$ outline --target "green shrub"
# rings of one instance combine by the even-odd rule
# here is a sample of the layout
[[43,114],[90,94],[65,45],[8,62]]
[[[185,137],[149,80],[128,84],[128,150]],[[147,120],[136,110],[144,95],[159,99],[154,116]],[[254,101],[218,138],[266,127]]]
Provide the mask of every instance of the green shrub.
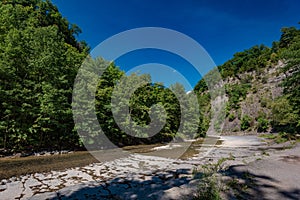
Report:
[[202,180],[199,186],[199,190],[194,200],[221,200],[220,193],[219,189],[216,182],[215,177],[212,177],[208,178],[204,181]]
[[257,129],[258,132],[266,132],[269,127],[269,122],[266,118],[262,117],[259,117],[257,121],[258,122]]
[[228,102],[230,107],[230,108],[234,109],[238,109],[240,107],[239,102],[244,99],[245,99],[249,89],[251,88],[251,84],[247,83],[245,84],[238,84],[226,85],[225,89],[227,94],[228,94],[229,98]]
[[242,117],[241,124],[241,129],[242,131],[246,130],[250,127],[251,119],[252,121],[251,117],[247,116],[249,115],[245,115]]
[[274,140],[277,143],[283,143],[290,140],[295,139],[290,133],[282,132],[281,132],[277,134],[264,134],[259,137],[262,137],[268,139]]
[[261,135],[260,136],[260,137],[268,139],[275,139],[277,136],[274,134],[263,134]]
[[220,192],[223,190],[221,182],[218,176],[218,172],[225,169],[224,168],[223,163],[227,160],[234,160],[234,159],[233,155],[229,158],[223,158],[219,159],[217,163],[212,163],[206,164],[201,166],[203,170],[199,171],[195,169],[194,171],[193,169],[194,177],[201,179],[199,181],[198,190],[196,196],[193,200],[221,200],[221,197]]
[[290,134],[285,132],[280,132],[277,136],[275,140],[276,143],[283,143],[291,139]]
[[230,113],[228,117],[229,117],[229,121],[232,121],[236,118],[234,114],[232,113]]

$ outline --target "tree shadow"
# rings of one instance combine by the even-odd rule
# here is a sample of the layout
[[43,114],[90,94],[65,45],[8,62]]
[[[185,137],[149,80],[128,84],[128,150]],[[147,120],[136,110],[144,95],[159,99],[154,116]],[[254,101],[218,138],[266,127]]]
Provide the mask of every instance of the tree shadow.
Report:
[[133,178],[122,178],[118,177],[108,181],[100,181],[93,185],[88,185],[75,188],[74,187],[66,188],[56,192],[57,197],[47,198],[52,200],[69,199],[116,199],[135,199],[139,200],[148,199],[160,199],[164,195],[166,190],[176,187],[182,186],[186,184],[189,184],[192,179],[188,174],[190,174],[190,169],[178,169],[175,171],[159,172],[149,175],[138,175],[139,179]]
[[293,189],[295,190],[287,191],[280,191],[280,192],[285,198],[286,199],[299,200],[300,198],[300,189]]
[[[260,175],[256,173],[250,171],[243,165],[234,165],[236,166],[231,166],[226,170],[221,172],[222,175],[227,178],[225,182],[228,190],[224,191],[224,197],[227,199],[257,199],[261,200],[266,199],[287,199],[296,200],[300,199],[300,189],[295,188],[288,190],[284,190],[278,186],[280,183],[279,181],[271,177],[264,175]],[[296,184],[295,187],[299,187]]]
[[[158,199],[162,200],[177,199],[193,199],[197,193],[197,188],[198,180],[196,175],[193,179],[190,175],[190,169],[182,169],[172,170],[147,173],[149,172],[135,174],[128,173],[106,181],[101,180],[90,183],[67,187],[60,190],[43,199],[55,200],[76,199],[109,200],[107,199],[116,200],[154,200]],[[219,172],[222,177],[222,183],[226,185],[227,190],[222,193],[222,197],[225,199],[248,199],[260,200],[269,199],[287,199],[296,200],[300,199],[300,188],[295,184],[295,188],[283,189],[280,185],[281,183],[277,180],[269,176],[259,174],[253,171],[249,171],[245,165],[235,165]]]

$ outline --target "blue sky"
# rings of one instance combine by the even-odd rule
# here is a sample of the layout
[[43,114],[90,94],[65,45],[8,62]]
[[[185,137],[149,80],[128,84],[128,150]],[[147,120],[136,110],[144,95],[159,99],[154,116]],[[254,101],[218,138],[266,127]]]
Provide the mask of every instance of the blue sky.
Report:
[[[142,27],[162,27],[172,29],[183,33],[194,39],[205,48],[217,65],[220,65],[232,57],[234,53],[241,51],[257,44],[264,44],[271,47],[272,41],[278,40],[280,36],[280,28],[288,26],[296,26],[300,19],[300,1],[296,0],[246,0],[242,1],[224,0],[217,1],[215,0],[188,0],[184,1],[174,0],[130,0],[126,1],[118,0],[53,0],[53,3],[58,7],[60,11],[70,22],[78,25],[83,31],[78,38],[85,41],[90,45],[92,49],[105,39],[120,32],[130,29]],[[123,70],[127,71],[138,65],[155,62],[168,65],[185,75],[192,87],[197,83],[201,76],[196,75],[187,62],[169,53],[155,50],[150,50],[143,52],[133,52],[115,61]],[[165,83],[173,82],[166,77]]]

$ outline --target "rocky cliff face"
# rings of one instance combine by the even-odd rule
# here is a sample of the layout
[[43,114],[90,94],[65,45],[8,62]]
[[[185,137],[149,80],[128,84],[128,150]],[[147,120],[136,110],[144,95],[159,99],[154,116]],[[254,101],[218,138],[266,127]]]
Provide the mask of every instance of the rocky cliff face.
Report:
[[[281,60],[277,64],[266,68],[260,72],[255,71],[241,74],[235,77],[230,77],[223,81],[227,88],[227,90],[231,88],[235,85],[241,85],[246,84],[250,86],[247,90],[245,98],[240,96],[236,106],[227,106],[225,123],[224,121],[223,131],[222,129],[223,134],[235,132],[241,134],[256,134],[259,126],[258,118],[264,118],[269,123],[271,119],[271,105],[274,100],[278,97],[282,95],[284,89],[279,85],[286,76],[286,74],[282,73],[281,70],[285,65]],[[272,130],[269,125],[268,128],[263,132],[268,132]],[[231,96],[226,93],[230,101]]]

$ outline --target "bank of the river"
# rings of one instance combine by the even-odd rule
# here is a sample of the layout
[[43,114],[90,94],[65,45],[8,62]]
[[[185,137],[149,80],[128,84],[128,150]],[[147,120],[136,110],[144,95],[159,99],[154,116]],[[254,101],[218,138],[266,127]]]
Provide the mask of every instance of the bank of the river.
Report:
[[19,177],[22,175],[30,174],[47,172],[54,171],[64,170],[68,168],[78,167],[82,167],[88,165],[92,163],[98,162],[90,153],[86,151],[80,152],[74,152],[66,154],[56,155],[37,156],[19,157],[12,157],[14,158],[9,157],[0,159],[0,180],[9,178],[14,177]]
[[[195,193],[196,185],[196,180],[193,179],[192,173],[193,169],[210,162],[214,162],[223,157],[230,157],[234,158],[225,164],[232,166],[243,166],[263,160],[270,159],[271,155],[276,155],[282,147],[276,146],[270,146],[259,138],[255,136],[222,136],[220,140],[224,141],[212,148],[210,153],[204,157],[202,154],[204,150],[212,147],[208,145],[204,146],[196,143],[192,144],[193,152],[185,160],[160,157],[174,152],[183,147],[179,145],[167,146],[168,145],[145,147],[132,147],[128,150],[133,150],[136,152],[124,157],[105,162],[95,163],[80,167],[73,167],[63,170],[52,170],[46,173],[34,173],[2,180],[0,186],[0,199],[88,199],[177,199],[186,196],[190,197]],[[90,159],[84,152],[81,156],[86,160]],[[66,155],[72,157],[78,153]],[[141,149],[140,153],[136,153]],[[157,155],[150,155],[154,153]]]
[[[93,163],[99,163],[103,160],[105,155],[107,160],[113,160],[118,157],[113,155],[113,151],[109,151],[100,152],[102,160],[96,158],[91,154],[87,151],[83,151],[67,152],[67,151],[62,154],[57,153],[52,155],[49,153],[33,155],[25,157],[21,157],[18,155],[14,155],[0,158],[0,180],[15,177],[17,178],[22,175],[37,173],[44,173],[54,171],[60,171],[65,170],[71,168],[79,167],[83,167]],[[172,144],[162,144],[142,145],[128,146],[121,148],[126,152],[130,153],[135,153],[147,155],[158,155],[166,157],[172,157],[172,153],[174,156],[174,147],[178,147],[177,150],[181,148],[181,151],[184,152],[180,157],[182,159],[186,159],[198,153],[195,149],[195,147],[200,145],[203,143],[203,139],[197,139],[199,140],[185,142],[181,143]],[[216,143],[220,145],[220,142]]]

